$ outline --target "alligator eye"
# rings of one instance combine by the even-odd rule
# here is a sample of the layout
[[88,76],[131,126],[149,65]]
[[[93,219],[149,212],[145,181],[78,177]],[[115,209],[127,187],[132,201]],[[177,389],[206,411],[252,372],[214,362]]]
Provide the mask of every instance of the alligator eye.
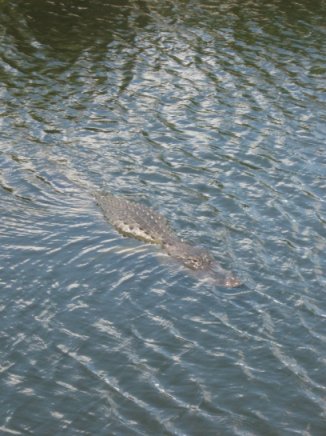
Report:
[[199,262],[198,259],[192,259],[191,262],[193,265],[193,266],[198,267],[199,266]]

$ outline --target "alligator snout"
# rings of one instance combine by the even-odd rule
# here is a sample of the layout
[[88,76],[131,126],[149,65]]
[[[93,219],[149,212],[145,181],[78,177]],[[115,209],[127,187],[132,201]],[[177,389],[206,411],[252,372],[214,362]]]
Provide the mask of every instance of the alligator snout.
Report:
[[205,278],[210,282],[215,285],[230,288],[241,286],[241,280],[235,276],[229,271],[225,270],[216,260],[213,260],[210,265],[205,274]]

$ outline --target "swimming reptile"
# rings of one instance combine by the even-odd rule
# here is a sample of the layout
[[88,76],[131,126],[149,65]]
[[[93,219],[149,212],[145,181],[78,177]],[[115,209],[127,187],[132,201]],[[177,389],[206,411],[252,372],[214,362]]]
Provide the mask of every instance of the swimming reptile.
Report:
[[204,273],[205,278],[209,279],[215,284],[227,287],[235,287],[240,285],[239,280],[231,275],[220,266],[209,251],[201,248],[195,247],[186,242],[182,241],[171,228],[166,218],[153,210],[152,208],[139,204],[111,194],[95,193],[96,200],[108,222],[122,234],[147,242],[160,245],[167,254],[181,262],[185,266],[197,272]]

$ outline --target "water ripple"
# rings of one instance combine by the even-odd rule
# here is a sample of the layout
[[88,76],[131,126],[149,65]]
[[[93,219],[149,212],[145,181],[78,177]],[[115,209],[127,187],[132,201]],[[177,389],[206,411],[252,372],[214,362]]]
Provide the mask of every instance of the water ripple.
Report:
[[[325,228],[324,72],[324,6],[301,1],[295,5],[282,3],[190,1],[186,8],[182,2],[80,1],[64,2],[12,1],[0,3],[1,60],[0,121],[0,248],[1,374],[3,386],[0,402],[1,432],[7,434],[246,434],[290,433],[323,434],[325,414],[324,347]],[[161,253],[159,248],[120,236],[104,219],[92,196],[98,189],[120,194],[153,207],[167,217],[180,237],[209,249],[225,268],[239,272],[246,286],[235,290],[224,290],[199,281]]]

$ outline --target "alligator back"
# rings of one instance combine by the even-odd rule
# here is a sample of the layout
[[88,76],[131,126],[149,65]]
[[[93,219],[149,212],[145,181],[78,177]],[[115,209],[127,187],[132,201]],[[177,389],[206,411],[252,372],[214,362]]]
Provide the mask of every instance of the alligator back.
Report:
[[178,238],[171,229],[166,218],[156,212],[151,208],[125,199],[111,194],[96,194],[96,199],[106,218],[119,232],[125,235],[130,236],[143,241],[162,245]]

